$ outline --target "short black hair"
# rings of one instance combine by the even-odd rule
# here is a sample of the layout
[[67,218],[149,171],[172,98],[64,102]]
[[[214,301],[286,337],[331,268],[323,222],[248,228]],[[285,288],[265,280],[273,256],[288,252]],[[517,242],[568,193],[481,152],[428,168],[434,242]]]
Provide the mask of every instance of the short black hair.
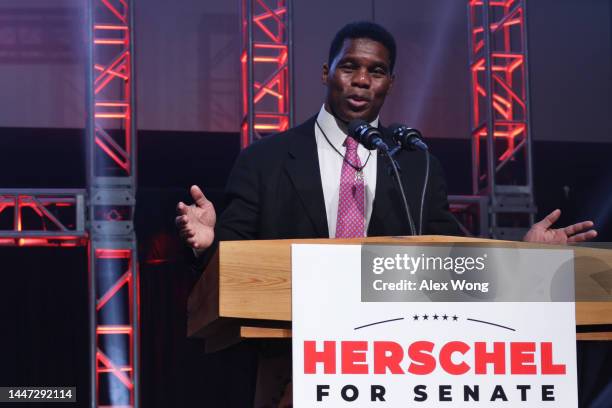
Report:
[[346,25],[337,32],[331,43],[328,58],[328,65],[331,67],[332,62],[340,51],[346,39],[350,39],[367,38],[381,43],[389,51],[390,65],[390,72],[392,73],[394,68],[396,56],[396,43],[394,37],[383,27],[376,23],[368,21],[358,21]]

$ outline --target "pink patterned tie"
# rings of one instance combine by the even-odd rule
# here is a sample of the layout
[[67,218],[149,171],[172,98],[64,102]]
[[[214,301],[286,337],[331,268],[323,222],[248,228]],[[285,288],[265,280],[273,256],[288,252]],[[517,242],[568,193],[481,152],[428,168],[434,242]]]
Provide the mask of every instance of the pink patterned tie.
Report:
[[340,238],[346,238],[361,237],[365,236],[365,187],[362,173],[357,171],[354,167],[361,168],[361,163],[357,154],[358,142],[348,136],[344,144],[346,148],[345,158],[341,170],[338,211],[335,237]]

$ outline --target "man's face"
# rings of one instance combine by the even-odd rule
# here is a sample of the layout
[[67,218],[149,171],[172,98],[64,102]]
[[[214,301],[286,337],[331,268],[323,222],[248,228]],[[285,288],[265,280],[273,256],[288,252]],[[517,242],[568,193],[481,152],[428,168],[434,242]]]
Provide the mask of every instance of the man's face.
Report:
[[377,117],[387,94],[391,87],[394,79],[390,71],[390,59],[388,50],[382,43],[366,38],[346,39],[342,48],[332,62],[330,68],[324,63],[322,79],[327,88],[325,105],[328,111],[344,121],[349,122],[354,119],[361,119],[370,122]]

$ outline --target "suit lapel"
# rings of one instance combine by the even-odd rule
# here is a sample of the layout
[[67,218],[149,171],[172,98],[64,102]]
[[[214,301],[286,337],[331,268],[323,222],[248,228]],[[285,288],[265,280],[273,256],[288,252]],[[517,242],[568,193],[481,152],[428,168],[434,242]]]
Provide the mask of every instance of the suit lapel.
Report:
[[301,125],[295,128],[295,136],[291,142],[289,150],[289,159],[287,160],[285,168],[292,182],[293,187],[305,208],[307,214],[314,226],[315,230],[320,237],[329,237],[325,206],[316,144],[314,132],[315,118],[313,117]]

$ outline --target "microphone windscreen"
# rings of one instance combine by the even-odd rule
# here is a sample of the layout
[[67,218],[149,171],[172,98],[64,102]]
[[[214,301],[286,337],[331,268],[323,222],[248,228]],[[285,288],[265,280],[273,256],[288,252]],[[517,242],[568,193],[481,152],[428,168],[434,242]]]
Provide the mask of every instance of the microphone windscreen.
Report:
[[357,140],[357,141],[361,142],[362,135],[358,134],[357,133],[358,128],[359,128],[365,125],[367,129],[367,127],[370,125],[364,120],[359,119],[355,119],[348,123],[348,132],[349,136]]
[[419,130],[412,128],[407,127],[407,126],[402,124],[394,123],[389,126],[388,129],[389,132],[392,136],[395,141],[401,144],[406,148],[411,147],[410,145],[414,143],[414,138],[422,139],[422,135]]

